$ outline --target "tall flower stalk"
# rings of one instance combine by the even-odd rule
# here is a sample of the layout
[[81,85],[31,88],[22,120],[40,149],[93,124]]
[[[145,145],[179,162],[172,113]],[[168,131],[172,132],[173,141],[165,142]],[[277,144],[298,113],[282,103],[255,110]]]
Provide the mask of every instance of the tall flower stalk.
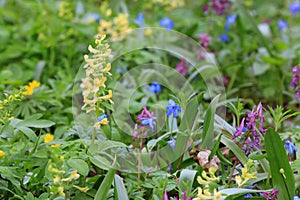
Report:
[[[108,102],[113,105],[112,96],[112,90],[107,89],[105,84],[108,77],[112,75],[110,72],[111,66],[110,60],[112,56],[111,51],[109,44],[105,41],[105,34],[95,39],[96,47],[88,46],[88,49],[91,55],[85,55],[84,59],[86,63],[84,67],[86,75],[82,80],[80,87],[84,89],[82,93],[83,99],[84,104],[82,108],[84,110],[88,113],[94,111],[96,115],[95,119],[97,119],[94,125],[94,132],[92,138],[92,143],[94,142],[96,131],[102,124],[108,124],[107,115],[103,115],[105,111],[102,106],[101,102]],[[105,116],[104,118],[100,115]]]

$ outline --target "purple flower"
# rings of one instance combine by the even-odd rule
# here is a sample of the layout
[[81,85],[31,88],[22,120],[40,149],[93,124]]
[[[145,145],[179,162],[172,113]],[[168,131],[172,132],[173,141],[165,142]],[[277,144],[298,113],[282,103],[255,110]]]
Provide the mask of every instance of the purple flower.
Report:
[[152,92],[156,94],[160,92],[161,92],[162,88],[161,90],[161,85],[156,82],[154,82],[154,84],[153,82],[149,88],[149,92]]
[[279,191],[275,189],[271,189],[273,190],[269,192],[262,192],[263,197],[267,199],[265,200],[276,200],[276,197],[279,193]]
[[289,9],[293,16],[294,16],[298,13],[300,13],[300,3],[298,2],[294,2],[289,5]]
[[209,36],[207,34],[203,33],[199,35],[201,36],[199,37],[201,44],[202,47],[206,48],[209,44]]
[[170,172],[171,171],[173,167],[172,168],[172,164],[169,164],[167,170],[167,172]]
[[143,14],[141,11],[140,14],[139,12],[135,21],[136,24],[140,26],[142,26],[144,23],[144,19]]
[[165,27],[166,27],[167,31],[171,30],[174,26],[174,22],[169,18],[165,17],[167,18],[164,18],[160,20],[160,24],[158,25]]
[[183,58],[177,65],[176,67],[176,71],[180,73],[184,76],[186,76],[188,72],[189,68],[190,67],[186,64],[186,60]]
[[192,200],[192,197],[188,198],[187,195],[187,191],[185,190],[184,189],[183,200]]
[[225,43],[229,42],[229,38],[227,34],[225,33],[224,33],[220,36],[220,40],[224,42]]
[[229,1],[227,0],[211,0],[212,4],[212,8],[214,12],[218,15],[223,15],[225,13],[226,9],[230,7],[231,5]]
[[282,20],[278,20],[277,24],[280,31],[287,27],[288,27],[288,23],[286,21]]
[[172,136],[171,140],[168,140],[167,142],[170,146],[170,148],[174,151],[176,145],[176,141]]
[[164,200],[169,200],[167,192],[167,190],[165,190],[164,193]]
[[293,74],[292,78],[292,82],[289,84],[296,90],[297,90],[295,97],[298,98],[300,98],[300,86],[299,82],[300,78],[300,67],[299,69],[298,65],[297,65],[293,67],[292,70]]
[[298,151],[296,147],[293,143],[288,140],[286,140],[284,146],[288,151],[290,156],[293,156],[294,152],[297,152]]
[[[249,154],[251,150],[256,150],[257,148],[261,148],[260,143],[260,136],[259,132],[264,136],[266,129],[263,128],[263,125],[265,117],[263,114],[262,109],[262,105],[260,102],[257,107],[255,105],[252,110],[247,116],[247,117],[242,119],[240,126],[236,128],[236,132],[233,135],[232,139],[239,138],[237,137],[242,137],[244,140],[242,148],[245,152],[247,154]],[[246,131],[250,131],[251,134],[246,134],[247,137],[245,139],[243,133],[248,132]],[[257,124],[258,126],[259,133],[257,130]]]
[[166,115],[169,116],[173,114],[173,118],[177,118],[178,116],[178,112],[181,112],[181,107],[172,100],[169,100],[169,104],[170,103],[166,108],[167,112]]
[[148,111],[146,107],[144,107],[141,113],[142,114],[139,114],[137,118],[141,121],[140,125],[143,126],[149,126],[149,127],[152,131],[153,133],[154,131],[154,126],[156,117],[155,116],[153,112]]

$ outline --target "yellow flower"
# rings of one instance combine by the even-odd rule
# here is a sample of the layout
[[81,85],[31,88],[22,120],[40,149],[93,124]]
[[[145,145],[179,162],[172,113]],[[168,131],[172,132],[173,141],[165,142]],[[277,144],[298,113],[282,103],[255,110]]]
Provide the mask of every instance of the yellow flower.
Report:
[[58,194],[61,196],[65,196],[64,189],[63,187],[58,187]]
[[54,136],[49,133],[47,133],[44,138],[44,142],[47,143],[53,141],[54,137]]
[[68,178],[65,178],[61,180],[64,181],[70,181],[78,179],[80,176],[77,172],[78,171],[73,171]]
[[22,93],[25,95],[32,95],[34,91],[34,89],[40,86],[40,82],[39,82],[35,80],[33,80],[33,81],[29,83],[29,85],[24,86],[24,87],[26,91]]
[[59,176],[55,176],[53,179],[53,183],[55,184],[59,183],[61,179],[60,178]]
[[81,191],[82,192],[86,192],[90,189],[87,187],[81,187],[74,185],[73,186],[73,187]]
[[0,151],[0,157],[4,157],[5,156],[5,152],[1,150]]
[[54,144],[52,145],[51,146],[51,147],[56,148],[62,145],[60,144]]
[[144,33],[147,37],[148,36],[152,34],[152,30],[150,28],[146,28],[148,29],[145,29]]

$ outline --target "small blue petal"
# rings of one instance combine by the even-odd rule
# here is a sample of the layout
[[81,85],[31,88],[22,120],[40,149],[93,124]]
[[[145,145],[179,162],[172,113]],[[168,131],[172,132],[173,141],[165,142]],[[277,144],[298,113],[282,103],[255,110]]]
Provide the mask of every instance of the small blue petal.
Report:
[[174,22],[169,18],[166,17],[166,18],[161,19],[159,25],[162,26],[166,27],[167,30],[171,30],[174,26]]
[[226,24],[230,26],[231,25],[234,23],[235,23],[237,17],[237,13],[236,15],[235,13],[231,15],[226,17]]
[[140,14],[139,12],[135,21],[136,24],[140,26],[143,25],[144,21],[143,13],[141,11]]
[[161,92],[162,88],[161,90],[161,85],[155,82],[154,83],[153,82],[149,88],[149,92],[154,92],[156,94],[160,92]]
[[285,28],[288,27],[288,23],[286,21],[282,20],[278,20],[277,25],[278,23],[278,27],[280,31]]
[[294,2],[290,4],[289,9],[293,16],[294,15],[298,13],[300,13],[300,3],[298,2]]
[[220,40],[226,43],[229,41],[229,38],[227,34],[225,33],[224,33],[220,36]]
[[107,115],[105,114],[98,117],[98,122],[102,121],[103,119],[107,118]]
[[176,145],[176,140],[174,138],[170,138],[172,139],[167,141],[167,142],[170,146],[171,149],[174,150]]

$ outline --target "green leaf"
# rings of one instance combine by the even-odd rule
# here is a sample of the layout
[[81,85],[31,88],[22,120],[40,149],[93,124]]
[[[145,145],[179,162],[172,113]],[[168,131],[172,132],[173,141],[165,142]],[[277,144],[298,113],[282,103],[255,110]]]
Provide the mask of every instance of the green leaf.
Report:
[[[284,148],[284,145],[280,138],[279,134],[272,129],[268,129],[268,130],[265,135],[265,145],[267,156],[267,158],[268,162],[269,160],[272,179],[273,187],[279,191],[278,199],[281,200],[293,199],[293,197],[295,194],[295,182],[294,177],[289,161],[288,157]],[[280,171],[282,169],[284,170],[284,174],[281,174]]]
[[230,139],[223,135],[222,134],[221,142],[231,150],[237,157],[242,163],[244,166],[247,163],[248,159],[244,152],[245,151],[243,151]]
[[227,195],[228,196],[223,196],[218,200],[229,200],[234,198],[231,198],[231,196],[239,194],[252,193],[259,193],[268,191],[272,191],[270,190],[255,190],[240,188],[230,188],[228,189],[224,189],[220,191],[223,195]]
[[106,175],[99,188],[97,191],[96,196],[95,194],[94,200],[105,200],[107,199],[107,195],[109,190],[111,187],[112,183],[114,179],[115,173],[116,170],[112,168],[110,169],[109,169],[107,174]]
[[43,128],[47,128],[53,126],[55,123],[49,120],[40,120],[30,119],[28,120],[23,120],[17,123],[16,126],[17,128],[22,127],[26,127]]
[[37,137],[34,131],[33,132],[30,128],[26,127],[21,127],[23,126],[17,128],[17,129],[24,133],[28,138],[34,142],[38,141],[37,140]]
[[203,149],[207,149],[211,150],[213,148],[214,144],[214,119],[216,108],[220,95],[217,95],[212,101],[209,106],[204,119],[204,123],[202,141],[203,141],[202,144],[201,148]]
[[[180,187],[181,191],[184,191],[186,189],[188,194],[191,193],[193,183],[195,176],[197,172],[196,170],[183,169],[180,175],[179,182],[179,189]],[[186,187],[185,189],[186,182],[188,186],[187,189]]]
[[252,152],[252,153],[248,155],[249,159],[256,160],[260,160],[265,158],[268,156],[265,154],[260,154],[260,152],[258,151],[254,151],[256,152]]
[[89,167],[88,165],[84,160],[76,158],[72,158],[68,160],[67,163],[69,166],[78,171],[78,173],[84,176],[87,176],[89,172]]
[[[129,200],[126,190],[123,180],[120,176],[116,174],[115,177],[115,188],[117,191],[117,199],[120,200]],[[116,198],[116,193],[115,196]]]

